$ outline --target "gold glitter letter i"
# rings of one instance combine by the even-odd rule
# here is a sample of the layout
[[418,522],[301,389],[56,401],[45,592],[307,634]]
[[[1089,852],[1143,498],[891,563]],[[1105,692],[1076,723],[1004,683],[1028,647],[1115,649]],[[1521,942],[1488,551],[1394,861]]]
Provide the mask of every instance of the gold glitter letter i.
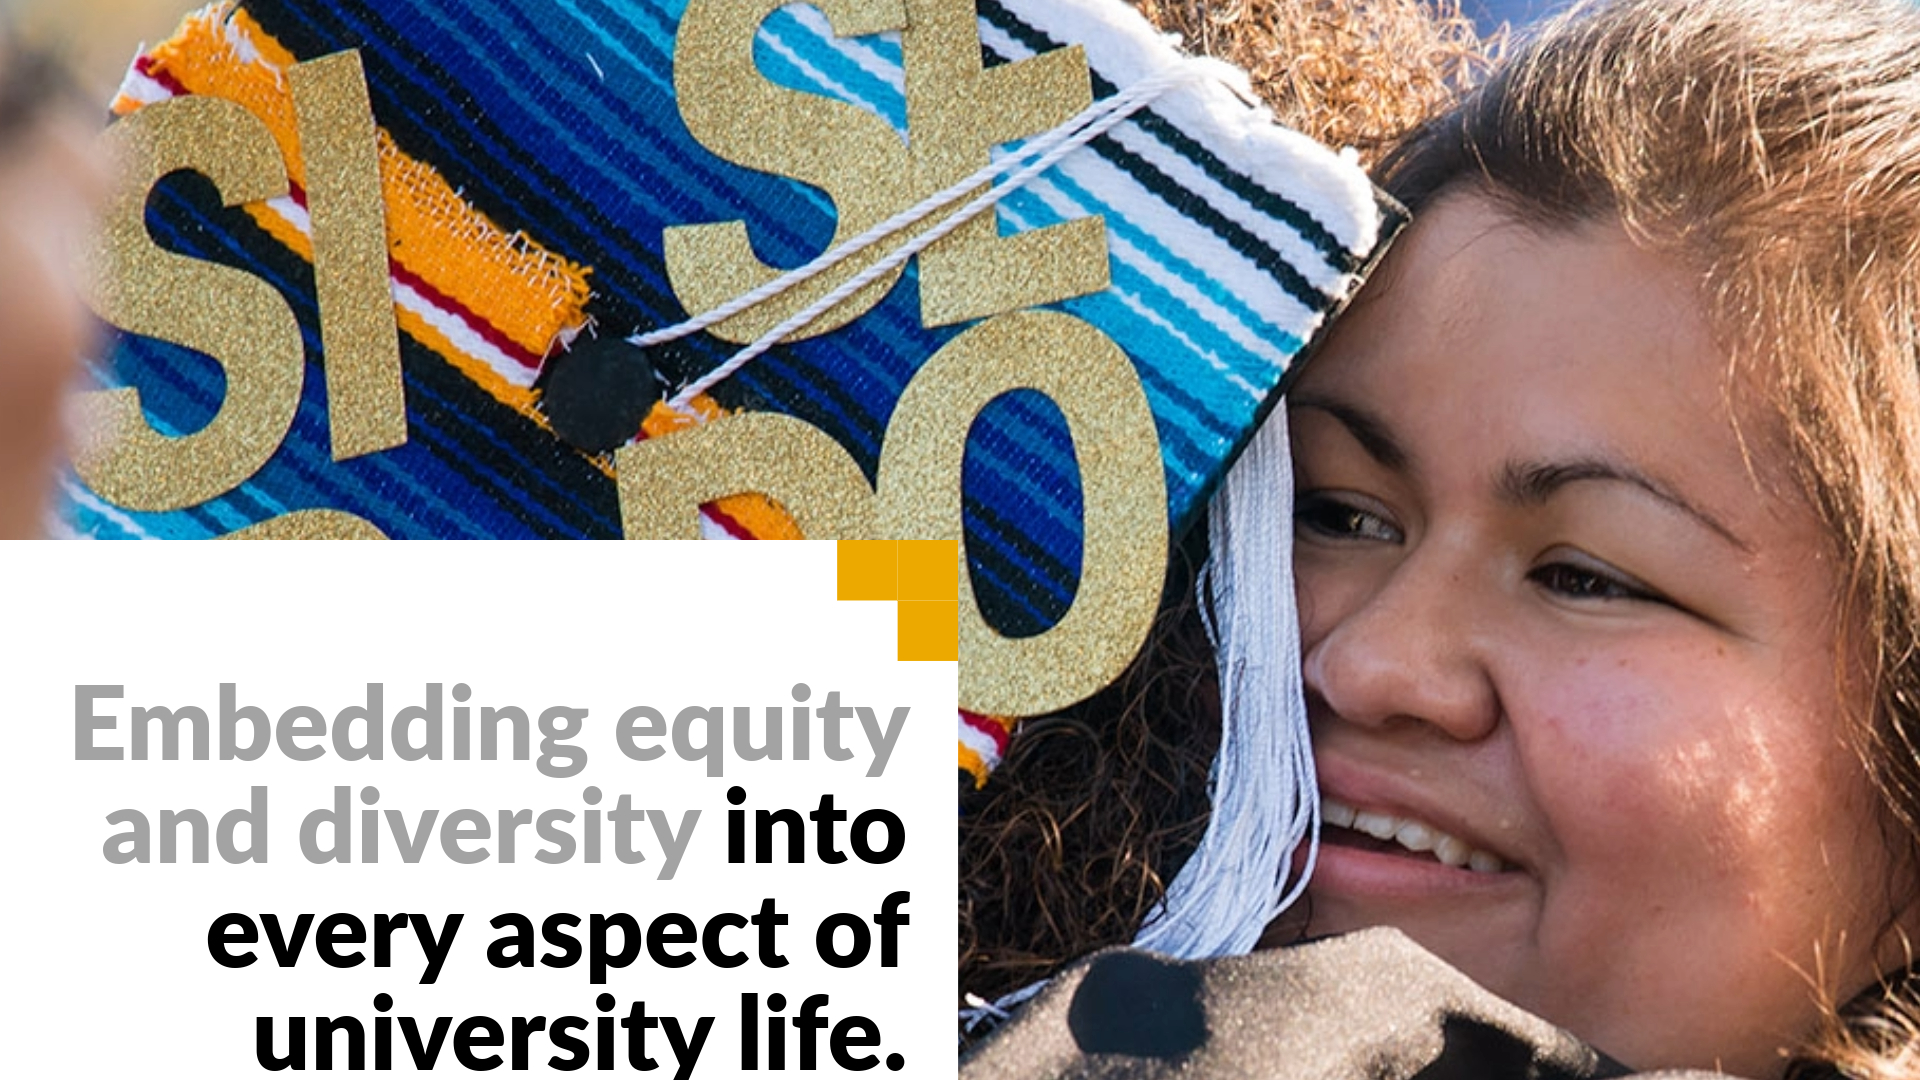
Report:
[[397,332],[389,275],[387,238],[377,139],[359,53],[350,50],[294,66],[289,76],[306,176],[334,460],[340,461],[399,446],[407,441],[406,411]]

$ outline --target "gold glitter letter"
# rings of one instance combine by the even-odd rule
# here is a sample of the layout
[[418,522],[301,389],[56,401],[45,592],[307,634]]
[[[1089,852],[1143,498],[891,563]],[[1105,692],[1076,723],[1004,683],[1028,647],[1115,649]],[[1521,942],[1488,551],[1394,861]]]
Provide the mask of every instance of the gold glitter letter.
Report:
[[[693,137],[718,156],[739,165],[796,179],[826,191],[839,214],[831,247],[849,239],[916,201],[911,158],[900,137],[886,121],[851,104],[781,87],[762,77],[753,60],[753,42],[760,24],[787,0],[691,0],[682,18],[675,45],[674,86],[682,117]],[[753,251],[743,221],[675,227],[665,230],[664,251],[671,287],[689,313],[707,311],[776,277],[780,271],[763,263]],[[713,335],[738,343],[750,342],[874,261],[887,245],[882,245],[779,297],[711,327]],[[900,0],[816,0],[838,35],[855,36],[902,28],[907,20]],[[860,316],[885,297],[899,276],[896,272],[871,284],[787,339],[795,340],[831,331]]]
[[[989,163],[992,146],[1045,132],[1068,120],[1091,104],[1090,79],[1083,49],[1073,46],[983,70],[974,3],[949,0],[909,0],[910,26],[902,41],[912,151],[923,181],[922,198],[957,182]],[[992,210],[968,222],[919,256],[922,322],[928,326],[948,325],[1105,290],[1110,282],[1104,222],[1095,216],[1002,237]]]
[[701,505],[731,495],[757,492],[781,503],[809,539],[866,539],[874,537],[873,493],[854,459],[831,437],[797,418],[759,411],[728,416],[688,430],[631,444],[616,451],[615,460],[624,531],[628,539],[699,539],[698,510]]
[[[692,0],[681,22],[675,49],[675,90],[687,128],[707,149],[736,164],[801,180],[829,193],[838,215],[834,246],[989,164],[991,147],[1048,131],[1091,104],[1085,53],[1076,46],[983,70],[975,9],[971,0],[819,0],[837,34],[849,36],[901,28],[910,137],[906,145],[886,122],[850,104],[777,86],[762,77],[753,62],[753,41],[759,25],[784,0]],[[952,324],[1104,290],[1110,284],[1104,221],[1090,217],[1001,238],[994,213],[987,211],[921,254],[922,322],[929,326]],[[671,285],[688,312],[708,311],[778,276],[753,253],[744,221],[666,229],[665,252]],[[714,326],[716,336],[739,343],[750,342],[911,236],[911,229],[801,286]],[[856,319],[885,297],[898,275],[887,275],[788,337],[789,341],[824,333]]]
[[[1051,311],[1030,311],[999,316],[963,333],[933,355],[905,389],[888,430],[879,465],[878,499],[880,536],[901,539],[960,539],[959,707],[993,715],[1034,716],[1071,705],[1111,683],[1138,651],[1157,610],[1166,566],[1168,530],[1164,472],[1149,404],[1128,358],[1103,332],[1077,318]],[[1036,637],[1002,638],[981,617],[967,570],[962,527],[961,471],[966,439],[975,416],[996,397],[1022,387],[1046,394],[1064,413],[1083,481],[1084,543],[1081,578],[1072,607],[1056,626]]]
[[237,103],[208,97],[184,97],[143,107],[108,129],[101,138],[122,167],[120,184],[110,197],[99,233],[84,256],[83,279],[91,306],[106,321],[128,332],[156,337],[209,354],[226,370],[226,398],[203,430],[177,437],[164,436],[147,425],[136,389],[125,388],[82,393],[77,404],[82,420],[75,455],[75,470],[92,489],[114,503],[136,510],[163,511],[194,505],[227,492],[253,475],[277,449],[291,424],[300,396],[304,362],[299,327],[282,297],[264,281],[234,269],[164,251],[147,232],[143,215],[150,186],[168,173],[190,168],[211,178],[228,206],[285,195],[288,183],[278,147],[265,124]]
[[313,233],[316,283],[328,394],[333,460],[341,461],[402,445],[407,441],[406,413],[394,304],[389,281],[388,247],[376,133],[358,51],[347,51],[293,66],[288,76],[297,118]]

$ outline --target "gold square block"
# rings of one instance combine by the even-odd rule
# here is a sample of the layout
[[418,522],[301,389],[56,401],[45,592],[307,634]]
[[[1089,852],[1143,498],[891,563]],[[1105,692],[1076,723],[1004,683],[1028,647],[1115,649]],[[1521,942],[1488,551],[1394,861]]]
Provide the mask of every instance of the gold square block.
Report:
[[898,603],[898,659],[902,661],[926,660],[941,661],[956,661],[958,652],[958,601],[953,600],[904,600]]
[[899,544],[899,600],[956,600],[958,595],[958,542],[953,540],[901,540]]
[[837,544],[837,600],[895,600],[899,596],[897,540],[839,540]]

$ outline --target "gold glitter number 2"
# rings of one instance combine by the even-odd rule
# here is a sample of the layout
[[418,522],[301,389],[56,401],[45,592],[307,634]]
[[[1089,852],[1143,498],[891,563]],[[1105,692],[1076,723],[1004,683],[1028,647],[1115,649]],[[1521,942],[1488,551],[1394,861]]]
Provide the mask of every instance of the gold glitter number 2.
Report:
[[[195,505],[228,492],[250,478],[281,446],[298,407],[304,374],[304,352],[298,325],[285,300],[266,282],[238,270],[160,249],[145,227],[146,202],[153,184],[173,171],[194,170],[212,179],[227,207],[287,194],[288,171],[267,125],[236,102],[192,95],[146,106],[115,124],[101,138],[123,171],[92,247],[81,256],[87,300],[112,325],[205,352],[223,367],[228,387],[217,414],[199,431],[170,435],[151,426],[132,387],[81,393],[75,469],[87,485],[114,504],[140,511],[167,511]],[[386,258],[387,244],[373,121],[358,53],[344,53],[297,65],[290,79],[302,140],[327,370],[334,457],[340,461],[405,443],[405,406]]]

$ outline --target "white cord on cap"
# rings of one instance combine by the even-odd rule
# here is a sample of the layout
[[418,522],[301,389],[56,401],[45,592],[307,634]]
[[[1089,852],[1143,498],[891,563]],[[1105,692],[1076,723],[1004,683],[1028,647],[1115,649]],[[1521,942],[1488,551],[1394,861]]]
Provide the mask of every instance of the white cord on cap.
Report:
[[1027,141],[1016,151],[988,164],[973,174],[833,248],[809,262],[723,304],[674,325],[626,339],[643,348],[684,337],[742,313],[812,279],[889,237],[920,224],[1001,174],[1018,169],[770,330],[676,393],[668,405],[689,414],[693,398],[727,378],[792,333],[806,326],[859,290],[899,268],[918,253],[1019,190],[1074,150],[1105,133],[1174,86],[1215,76],[1210,65],[1187,65],[1144,79],[1121,92],[1096,102],[1060,125]]

